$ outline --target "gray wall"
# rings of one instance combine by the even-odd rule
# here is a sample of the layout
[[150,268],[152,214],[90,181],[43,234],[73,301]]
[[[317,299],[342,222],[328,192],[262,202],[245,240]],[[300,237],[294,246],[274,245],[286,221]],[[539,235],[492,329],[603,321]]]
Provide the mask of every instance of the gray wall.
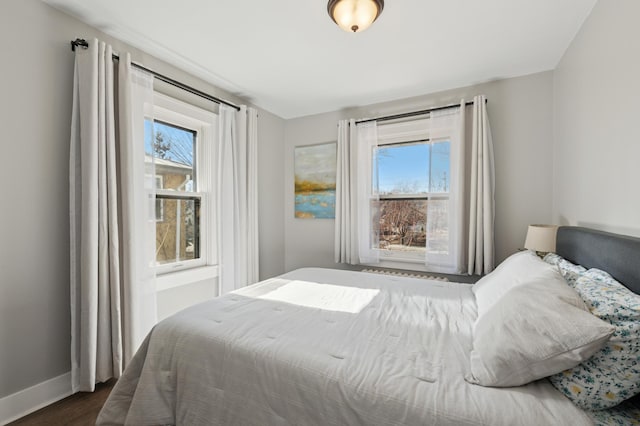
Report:
[[528,223],[548,223],[551,219],[552,195],[552,72],[545,72],[521,77],[501,80],[430,95],[288,120],[285,126],[285,218],[286,270],[307,266],[338,267],[333,261],[334,221],[326,219],[311,220],[294,218],[293,175],[293,151],[295,146],[337,140],[337,123],[338,119],[373,117],[457,103],[463,98],[471,100],[474,95],[485,94],[488,98],[488,109],[494,142],[496,166],[496,255],[499,262],[523,245]]
[[556,223],[587,226],[610,231],[640,236],[640,165],[640,52],[639,48],[640,28],[637,21],[640,16],[640,2],[636,0],[600,0],[566,52],[554,73],[554,179],[553,218]]
[[[130,51],[135,61],[214,95],[239,103],[245,102],[173,67],[104,34],[36,0],[1,0],[0,5],[0,48],[3,58],[0,74],[0,123],[2,146],[0,177],[3,187],[2,208],[0,212],[0,398],[65,373],[69,371],[70,324],[69,289],[68,147],[69,141],[74,57],[68,42],[77,37],[89,39],[97,37],[112,44],[116,51]],[[259,173],[261,194],[259,199],[261,235],[261,264],[264,277],[284,272],[282,178],[284,120],[264,111],[259,111]],[[209,294],[202,282],[183,289],[173,289],[158,295],[159,311],[163,315]],[[216,109],[212,103],[185,98],[182,92],[159,86],[159,89],[210,109]],[[268,188],[278,188],[274,195]]]
[[258,184],[259,198],[259,262],[260,278],[265,279],[285,272],[284,213],[284,194],[281,189],[284,178],[284,165],[285,161],[283,157],[284,145],[284,121],[278,117],[266,111],[259,111],[259,145],[258,156],[259,180]]

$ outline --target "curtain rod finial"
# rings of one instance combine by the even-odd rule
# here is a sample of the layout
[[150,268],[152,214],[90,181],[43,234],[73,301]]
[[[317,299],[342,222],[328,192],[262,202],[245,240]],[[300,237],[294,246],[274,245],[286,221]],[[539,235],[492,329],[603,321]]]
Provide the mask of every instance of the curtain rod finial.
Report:
[[90,47],[89,46],[88,42],[84,39],[77,38],[77,39],[71,41],[71,48],[75,53],[76,47],[78,47],[79,46],[86,49],[86,48]]

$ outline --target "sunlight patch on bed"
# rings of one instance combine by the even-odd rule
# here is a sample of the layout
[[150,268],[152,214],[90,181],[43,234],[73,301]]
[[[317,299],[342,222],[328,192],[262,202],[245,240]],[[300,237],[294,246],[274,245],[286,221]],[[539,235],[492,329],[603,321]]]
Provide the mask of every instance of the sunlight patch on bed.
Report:
[[311,282],[295,280],[288,283],[272,291],[257,297],[262,299],[282,302],[312,308],[333,311],[352,313],[358,313],[373,300],[379,292],[379,289],[366,289],[327,284],[322,284]]

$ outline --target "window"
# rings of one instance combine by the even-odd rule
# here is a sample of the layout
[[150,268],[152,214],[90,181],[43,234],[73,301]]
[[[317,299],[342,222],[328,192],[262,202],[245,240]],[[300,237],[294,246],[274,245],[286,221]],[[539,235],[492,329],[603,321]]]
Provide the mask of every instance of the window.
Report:
[[[374,208],[378,213],[373,232],[378,234],[378,249],[390,252],[395,252],[407,254],[414,253],[423,258],[426,250],[446,253],[448,236],[446,218],[446,207],[449,196],[450,141],[419,141],[383,145],[378,148],[375,160],[377,164],[378,194],[379,200]],[[427,213],[433,231],[437,231],[428,241],[430,246],[427,247]]]
[[448,272],[454,261],[452,232],[453,214],[450,201],[455,190],[455,181],[452,190],[452,140],[448,133],[454,129],[439,128],[437,132],[431,130],[433,123],[428,118],[399,123],[378,125],[378,146],[371,151],[371,234],[370,249],[377,252],[382,265],[417,269],[406,264],[428,264],[432,271]]
[[212,165],[216,115],[160,94],[156,94],[154,100],[153,117],[148,117],[145,121],[145,150],[146,160],[154,165],[156,236],[156,266],[158,274],[163,274],[211,265],[215,264],[215,228],[213,220]]
[[155,169],[156,197],[156,262],[160,265],[196,259],[200,259],[200,247],[199,225],[202,194],[197,192],[196,165],[196,154],[197,130],[179,127],[171,123],[148,119],[146,123],[147,130],[145,134],[147,138],[145,150],[150,162],[153,156]]

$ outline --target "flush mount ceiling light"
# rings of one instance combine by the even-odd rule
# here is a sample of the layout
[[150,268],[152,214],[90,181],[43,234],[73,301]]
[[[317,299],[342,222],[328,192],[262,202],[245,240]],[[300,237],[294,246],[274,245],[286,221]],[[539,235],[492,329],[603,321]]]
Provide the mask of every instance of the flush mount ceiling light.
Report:
[[332,19],[339,27],[348,32],[359,32],[365,30],[376,20],[383,10],[384,4],[384,0],[329,0],[327,8],[329,14]]

